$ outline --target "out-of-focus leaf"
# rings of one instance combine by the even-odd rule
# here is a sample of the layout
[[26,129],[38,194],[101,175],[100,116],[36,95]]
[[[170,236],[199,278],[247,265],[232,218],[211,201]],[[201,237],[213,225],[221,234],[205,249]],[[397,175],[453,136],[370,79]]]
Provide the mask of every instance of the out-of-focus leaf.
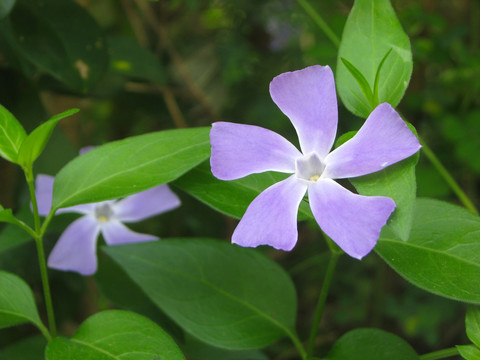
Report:
[[41,336],[37,336],[28,338],[15,343],[11,345],[0,351],[0,359],[11,360],[44,360],[44,353],[47,343],[46,339]]
[[19,150],[26,136],[26,133],[23,127],[13,115],[4,107],[0,104],[0,156],[9,161],[16,163]]
[[8,16],[16,2],[16,0],[4,0],[0,1],[0,20]]
[[458,345],[456,347],[463,359],[470,360],[480,360],[480,349],[477,347],[473,345]]
[[480,347],[480,309],[477,307],[470,307],[467,312],[465,321],[466,325],[466,331],[467,335],[470,340],[474,344],[478,347]]

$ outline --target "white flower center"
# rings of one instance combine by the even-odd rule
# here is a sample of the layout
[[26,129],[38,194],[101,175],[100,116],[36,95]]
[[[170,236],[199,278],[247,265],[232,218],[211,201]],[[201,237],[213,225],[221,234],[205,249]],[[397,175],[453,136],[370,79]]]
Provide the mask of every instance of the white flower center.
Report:
[[114,213],[110,205],[111,204],[103,203],[95,207],[94,212],[96,219],[100,222],[105,223],[107,222],[113,217]]
[[311,153],[309,154],[297,159],[295,163],[296,165],[296,177],[300,179],[312,182],[315,182],[320,179],[325,168],[325,166],[316,153]]

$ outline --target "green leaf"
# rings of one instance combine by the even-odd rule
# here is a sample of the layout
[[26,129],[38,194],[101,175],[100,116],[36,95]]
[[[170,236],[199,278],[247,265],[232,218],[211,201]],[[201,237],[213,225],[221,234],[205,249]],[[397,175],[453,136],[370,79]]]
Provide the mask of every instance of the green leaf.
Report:
[[379,97],[379,90],[380,74],[384,64],[386,60],[390,54],[392,50],[391,48],[385,55],[382,59],[377,69],[374,82],[374,86],[373,99],[374,99],[373,106],[375,107],[380,104]]
[[368,329],[356,329],[349,332],[336,341],[327,357],[327,360],[419,360],[420,358],[409,344],[399,337],[393,334],[377,329]]
[[0,3],[0,19],[2,19],[9,15],[10,12],[15,4],[16,0],[2,0]]
[[358,69],[351,63],[347,60],[343,58],[340,59],[350,73],[354,78],[362,91],[363,95],[370,105],[372,109],[376,106],[374,98],[374,94],[373,94],[369,83]]
[[94,149],[76,158],[67,164],[58,174],[55,179],[53,195],[53,208],[58,208],[118,198],[133,194],[173,180],[177,178],[206,159],[210,154],[209,127],[198,128],[180,129],[157,132],[133,137],[109,143]]
[[112,310],[98,313],[87,319],[78,329],[75,335],[70,339],[58,337],[49,343],[46,352],[45,360],[128,360],[147,360],[151,359],[166,360],[184,360],[184,357],[172,339],[157,325],[149,319],[134,313],[117,310]]
[[158,84],[165,84],[166,80],[166,76],[164,68],[161,65],[159,60],[155,55],[145,48],[141,46],[133,39],[118,37],[109,37],[107,41],[110,54],[110,67],[114,72],[137,79],[144,80]]
[[466,331],[467,335],[470,340],[474,344],[478,347],[480,347],[480,309],[476,307],[469,307],[467,311],[465,323],[466,323]]
[[480,218],[463,208],[440,201],[419,198],[416,202],[412,228],[408,241],[400,240],[387,226],[383,230],[375,250],[386,262],[404,278],[419,287],[435,294],[449,298],[476,304],[480,304],[480,288],[477,283],[480,276]]
[[[237,180],[229,181],[223,181],[216,178],[212,175],[209,162],[205,162],[173,182],[173,184],[214,209],[225,214],[238,219],[242,217],[250,203],[264,190],[268,187],[279,181],[286,179],[290,174],[267,172],[251,175]],[[303,201],[300,207],[299,216],[299,220],[308,219],[314,219],[307,202]]]
[[162,241],[123,246],[105,247],[103,250],[116,261],[157,305],[186,331],[206,343],[218,347],[235,350],[262,348],[285,336],[294,337],[294,326],[296,311],[296,295],[292,281],[284,271],[277,264],[254,249],[244,248],[223,242],[206,239],[163,239]]
[[368,116],[373,109],[372,105],[364,95],[361,87],[341,59],[346,59],[365,77],[371,89],[375,89],[375,80],[377,71],[386,55],[392,50],[379,73],[378,103],[388,102],[395,108],[403,96],[409,82],[412,71],[412,57],[409,39],[403,30],[389,1],[385,0],[356,0],[345,25],[338,54],[336,80],[337,89],[344,105],[353,113],[364,118]]
[[470,360],[480,360],[480,349],[473,345],[457,345],[456,347],[463,359]]
[[4,107],[0,104],[0,156],[7,160],[11,162],[16,163],[18,154],[20,147],[26,136],[26,133],[23,127],[13,115]]
[[71,0],[58,1],[54,0],[18,0],[16,5],[9,18],[11,24],[9,37],[11,45],[23,56],[40,69],[48,73],[71,88],[81,92],[86,92],[92,89],[104,73],[108,64],[108,55],[101,29],[85,9]]
[[15,217],[13,214],[11,209],[4,209],[3,206],[0,205],[0,222],[4,222],[14,224],[18,224],[19,222]]
[[8,291],[0,291],[0,328],[8,327],[29,322],[35,325],[43,334],[48,334],[48,332],[41,321],[36,307],[32,291],[29,287],[22,279],[15,275],[0,270],[0,289],[8,289]]
[[41,336],[35,336],[17,342],[7,347],[0,351],[0,359],[11,360],[44,360],[44,353],[47,343],[46,339]]
[[80,109],[70,109],[54,116],[47,121],[36,128],[26,137],[21,146],[19,151],[17,163],[26,168],[30,168],[43,151],[57,123],[64,118],[72,115],[78,112]]

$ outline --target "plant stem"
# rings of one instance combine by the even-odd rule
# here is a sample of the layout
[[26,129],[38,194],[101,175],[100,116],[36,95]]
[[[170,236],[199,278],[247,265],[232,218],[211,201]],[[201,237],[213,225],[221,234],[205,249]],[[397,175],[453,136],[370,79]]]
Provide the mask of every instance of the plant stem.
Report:
[[337,36],[320,15],[306,0],[296,0],[299,4],[312,19],[324,33],[327,37],[333,44],[334,46],[338,48],[340,44],[340,40]]
[[52,338],[56,338],[56,327],[49,283],[43,243],[43,232],[40,223],[40,219],[38,211],[37,199],[36,199],[32,167],[23,169],[25,174],[29,189],[31,198],[34,218],[35,230],[35,242],[36,244],[40,270],[47,316],[49,325],[50,334]]
[[450,187],[457,196],[464,206],[469,210],[478,215],[479,213],[477,209],[457,183],[440,161],[435,154],[420,136],[417,136],[422,146],[422,150],[425,155]]
[[458,350],[454,347],[446,349],[445,349],[426,354],[420,356],[420,360],[437,360],[446,358],[457,355],[459,354]]
[[319,326],[322,316],[324,307],[331,283],[335,269],[337,263],[341,253],[336,252],[332,252],[328,265],[322,286],[318,301],[313,323],[311,330],[310,335],[308,342],[307,353],[307,359],[311,358],[313,354],[315,344],[315,340],[317,336]]

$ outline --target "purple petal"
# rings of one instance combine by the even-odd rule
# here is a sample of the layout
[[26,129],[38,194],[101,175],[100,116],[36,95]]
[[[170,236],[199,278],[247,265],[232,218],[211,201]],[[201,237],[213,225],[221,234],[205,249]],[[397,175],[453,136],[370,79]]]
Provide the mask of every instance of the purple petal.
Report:
[[108,245],[117,245],[131,243],[143,242],[156,240],[159,238],[152,235],[136,233],[128,228],[120,222],[116,220],[110,220],[101,227],[101,231],[104,237],[105,241]]
[[91,275],[95,273],[97,268],[96,245],[96,241],[100,230],[96,220],[90,216],[83,216],[69,225],[61,236],[48,258],[48,267],[65,271],[73,271],[85,275]]
[[316,65],[297,71],[284,73],[274,78],[270,84],[270,93],[273,100],[281,110],[292,122],[297,132],[303,154],[307,155],[314,151],[322,159],[328,154],[334,142],[336,133],[338,117],[338,110],[333,73],[329,67]]
[[328,178],[347,178],[361,176],[381,170],[386,167],[410,156],[417,152],[421,146],[416,137],[399,115],[388,103],[383,103],[376,108],[370,115],[364,124],[355,136],[328,155],[325,159],[326,166],[324,176]]
[[173,209],[180,205],[180,201],[176,194],[172,192],[167,185],[161,185],[150,189],[127,197],[119,201],[113,205],[113,208],[116,218],[122,222],[136,222]]
[[355,258],[360,259],[369,253],[375,246],[382,228],[395,208],[395,203],[391,198],[375,196],[370,197],[354,194],[331,179],[324,179],[310,185],[308,192],[309,201],[314,216],[321,229],[341,248],[349,255]]
[[210,133],[210,140],[212,145],[210,162],[213,175],[222,180],[234,180],[255,173],[259,173],[267,171],[274,171],[290,173],[295,172],[295,161],[301,154],[293,145],[280,135],[272,131],[257,126],[238,124],[223,122],[217,122],[212,125],[212,129]]
[[35,192],[36,196],[39,215],[44,216],[48,215],[51,209],[53,192],[54,177],[47,175],[40,174],[36,176],[35,185]]
[[259,245],[269,245],[277,249],[286,250],[290,250],[295,246],[298,237],[297,226],[297,217],[299,205],[305,194],[307,187],[306,183],[298,180],[294,175],[286,179],[271,186],[258,195],[249,206],[240,222],[233,233],[232,242],[242,246],[255,247]]

